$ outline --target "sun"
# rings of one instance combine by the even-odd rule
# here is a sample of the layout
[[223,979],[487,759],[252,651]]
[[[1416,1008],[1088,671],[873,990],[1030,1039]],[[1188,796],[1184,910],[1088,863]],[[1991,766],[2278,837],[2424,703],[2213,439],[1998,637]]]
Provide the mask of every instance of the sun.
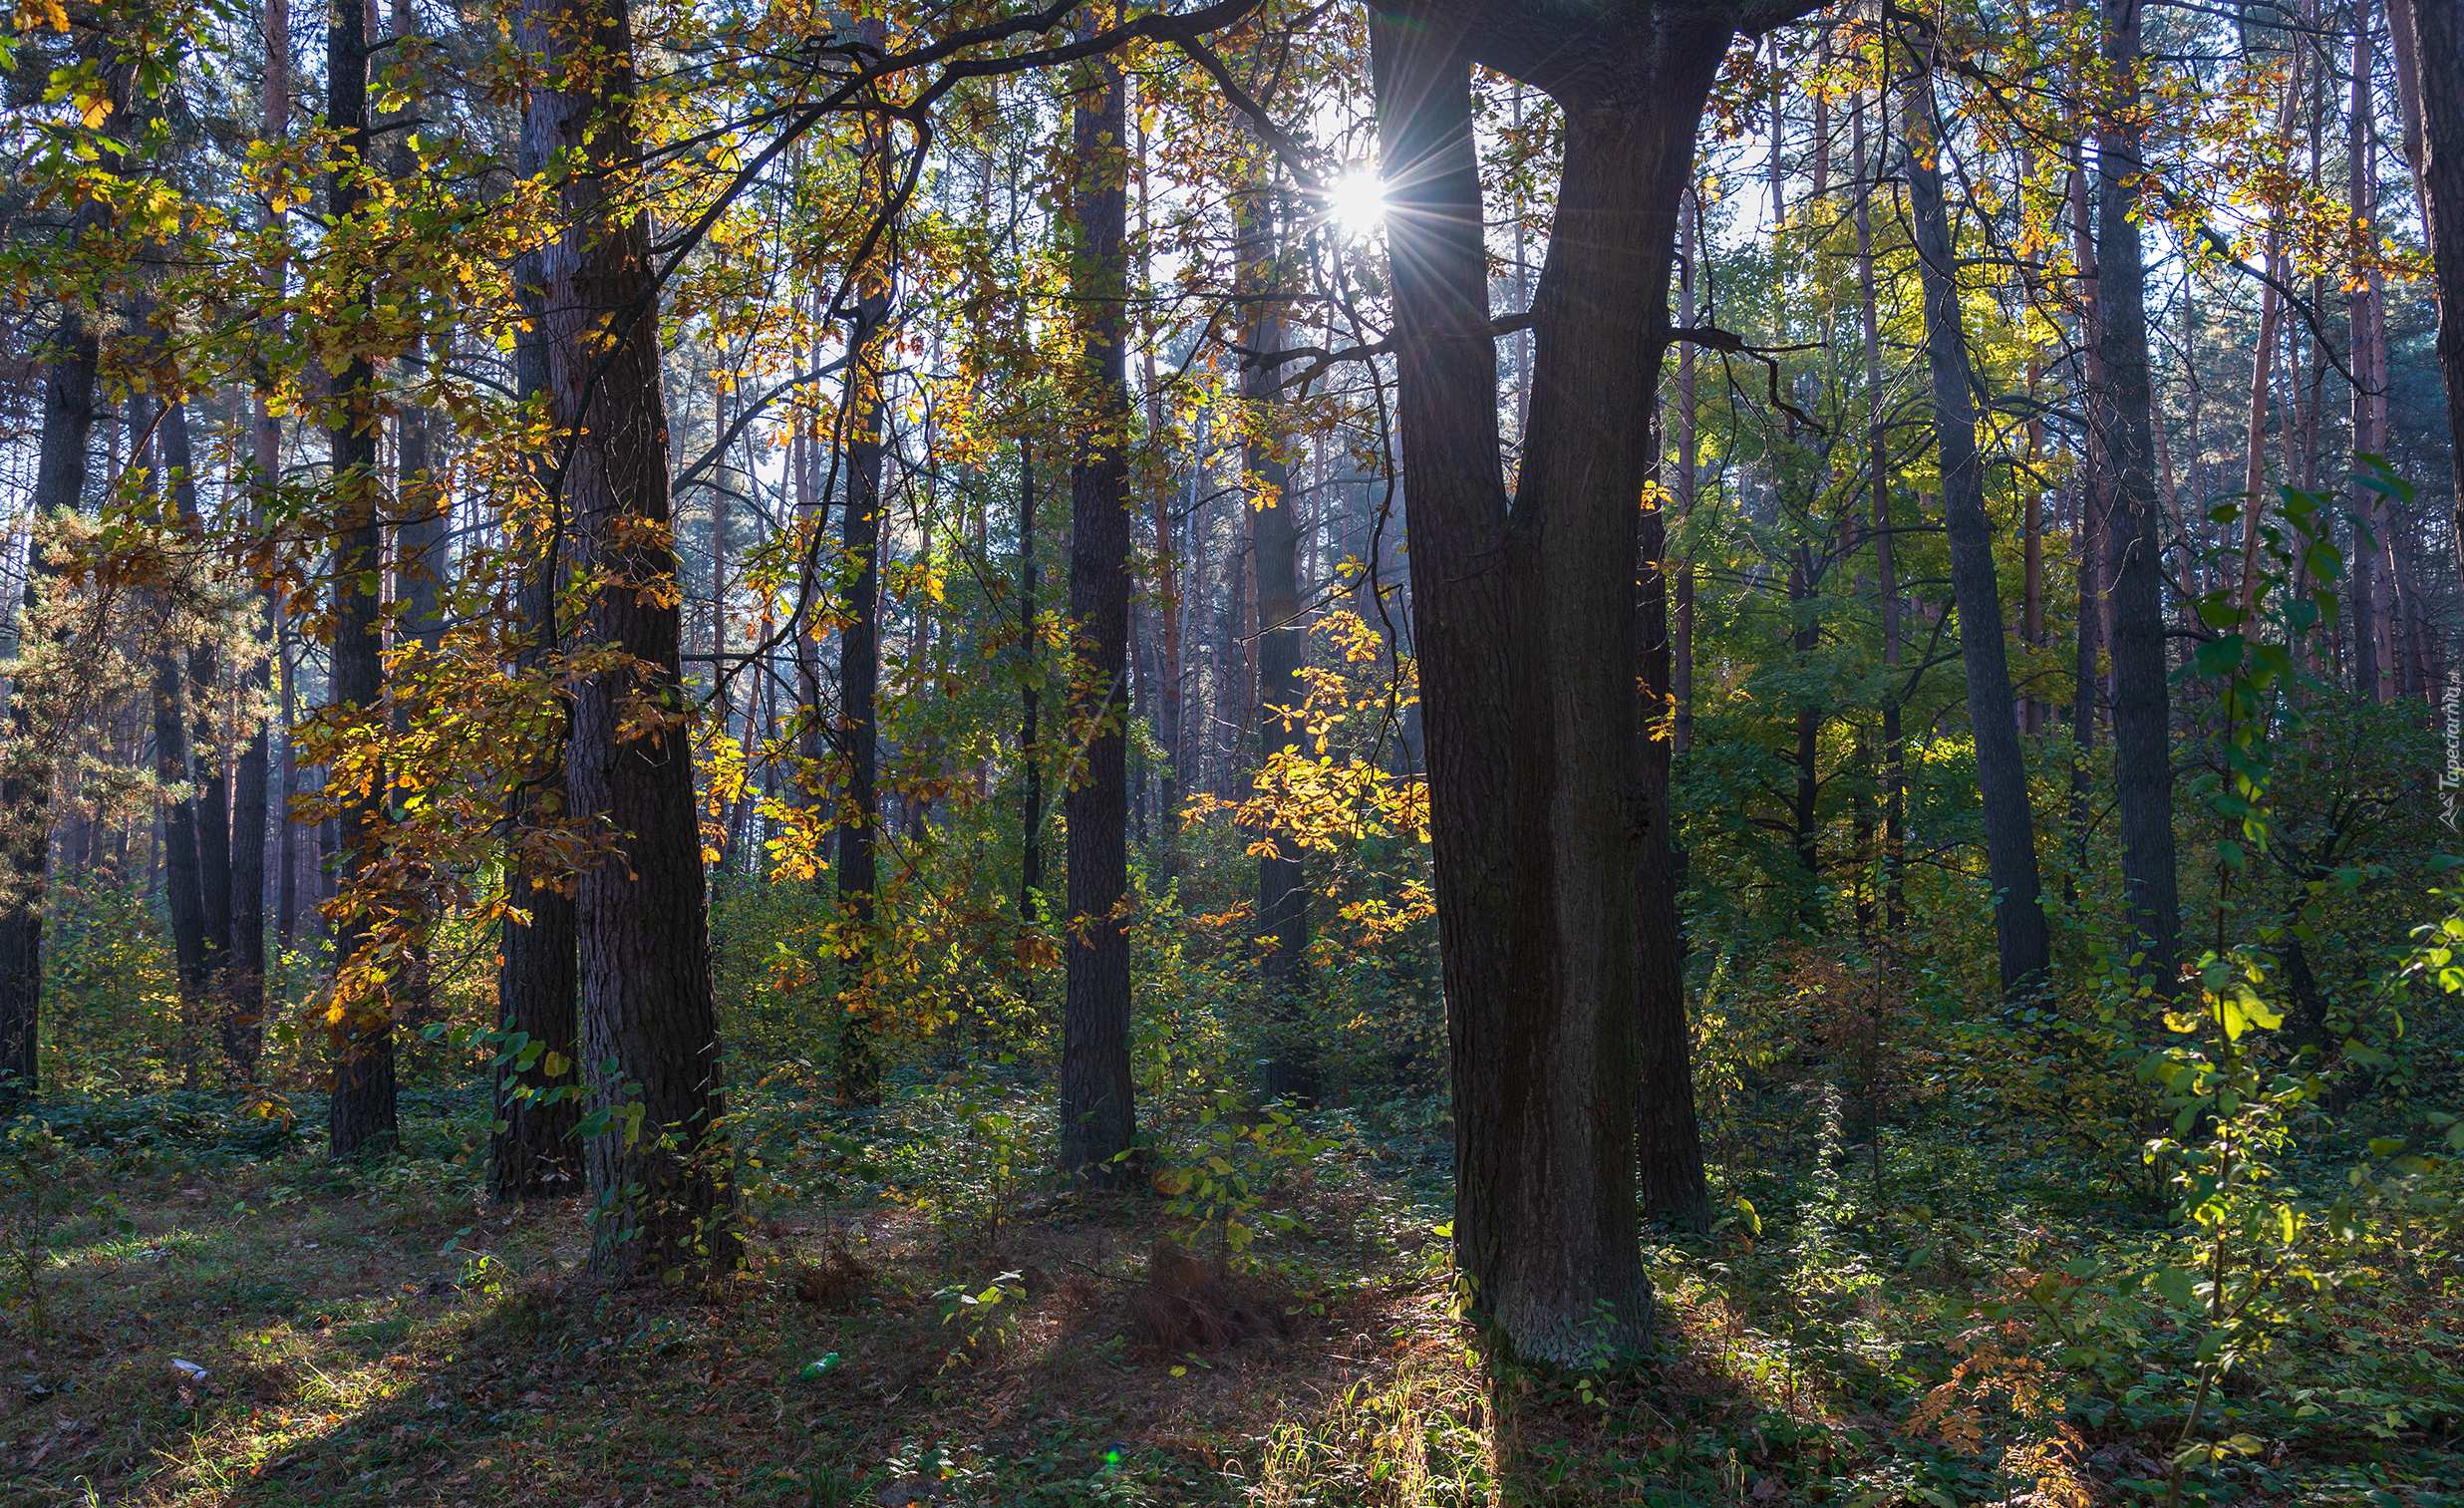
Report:
[[1329,185],[1326,198],[1327,213],[1336,224],[1352,234],[1365,234],[1376,229],[1383,221],[1385,206],[1383,180],[1371,166],[1360,164],[1347,169]]

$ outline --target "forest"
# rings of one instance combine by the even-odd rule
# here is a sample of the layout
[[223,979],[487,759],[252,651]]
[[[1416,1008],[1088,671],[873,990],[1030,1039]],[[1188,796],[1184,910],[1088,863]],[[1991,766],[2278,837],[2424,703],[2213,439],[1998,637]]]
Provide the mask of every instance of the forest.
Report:
[[33,1505],[1892,1505],[2464,1507],[2464,0],[16,0],[0,37],[0,1501]]

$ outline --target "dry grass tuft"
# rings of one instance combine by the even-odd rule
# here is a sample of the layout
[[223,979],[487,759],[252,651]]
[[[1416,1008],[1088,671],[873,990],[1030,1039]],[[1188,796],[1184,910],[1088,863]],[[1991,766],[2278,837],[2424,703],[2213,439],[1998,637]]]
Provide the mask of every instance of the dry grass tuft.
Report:
[[1290,1295],[1278,1286],[1254,1277],[1232,1278],[1218,1273],[1202,1260],[1168,1241],[1158,1241],[1150,1252],[1148,1281],[1128,1299],[1128,1338],[1133,1349],[1153,1357],[1222,1349],[1255,1337],[1288,1334]]

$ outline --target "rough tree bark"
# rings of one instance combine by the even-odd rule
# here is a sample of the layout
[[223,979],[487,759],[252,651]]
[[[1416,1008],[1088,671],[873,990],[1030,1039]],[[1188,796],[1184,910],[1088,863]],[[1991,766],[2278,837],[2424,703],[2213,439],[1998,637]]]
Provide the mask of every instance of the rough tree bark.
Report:
[[1125,715],[1129,537],[1126,452],[1133,425],[1124,358],[1126,274],[1125,98],[1119,70],[1108,60],[1095,60],[1080,85],[1073,122],[1074,223],[1069,261],[1071,314],[1079,346],[1077,383],[1078,452],[1073,476],[1070,602],[1078,667],[1072,678],[1068,733],[1072,755],[1065,800],[1068,854],[1064,1044],[1060,1104],[1062,1171],[1102,1183],[1117,1181],[1134,1132],[1133,1084],[1129,1055],[1129,953],[1126,929]]
[[[1555,1363],[1644,1338],[1651,1295],[1637,1256],[1634,1108],[1643,969],[1639,879],[1649,814],[1640,773],[1636,584],[1640,495],[1652,463],[1649,413],[1669,332],[1669,275],[1699,111],[1731,33],[1785,20],[1791,6],[1426,1],[1372,9],[1373,54],[1386,169],[1414,618],[1424,697],[1442,968],[1448,1002],[1457,1143],[1456,1257],[1479,1305],[1515,1354]],[[1496,380],[1467,69],[1475,61],[1551,94],[1565,112],[1564,157],[1548,259],[1534,297],[1533,397],[1516,495],[1509,503],[1500,463]]]
[[[546,722],[509,804],[514,839],[507,857],[507,896],[528,914],[527,922],[507,918],[499,933],[498,1026],[508,1040],[542,1044],[542,1052],[526,1068],[516,1059],[499,1068],[492,1088],[497,1127],[490,1138],[489,1191],[496,1201],[568,1191],[580,1182],[577,1084],[579,980],[577,878],[559,858],[554,835],[570,811],[566,760],[571,709],[559,698],[546,711]],[[521,525],[532,556],[519,586],[523,639],[514,660],[517,673],[549,674],[558,650],[555,600],[563,552],[555,547],[552,520],[534,516]],[[517,392],[523,404],[545,401],[551,381],[536,257],[527,253],[516,261],[515,288],[530,329],[517,337],[514,355]],[[539,143],[524,133],[516,168],[526,179],[540,171]]]
[[2447,398],[2454,479],[2454,534],[2459,572],[2464,572],[2464,91],[2453,86],[2464,77],[2464,0],[2411,0],[2411,33],[2418,78],[2442,81],[2442,85],[2421,90],[2422,179],[2426,196],[2425,215],[2439,309],[2436,351]]
[[2006,659],[2006,643],[1980,457],[1976,448],[1971,366],[1960,309],[1955,256],[1939,158],[1930,43],[1920,43],[1920,55],[1906,91],[1904,145],[1912,227],[1923,294],[1927,356],[1971,728],[1976,744],[2002,988],[2014,995],[2043,985],[2049,955],[2025,770]]
[[[362,356],[337,376],[329,428],[336,555],[333,579],[335,625],[328,699],[363,723],[379,717],[382,682],[378,577],[383,527],[376,476],[379,425],[372,364]],[[334,1078],[328,1120],[330,1154],[337,1158],[385,1154],[399,1142],[391,1002],[382,991],[329,1022]],[[328,126],[340,137],[341,154],[328,191],[328,213],[336,223],[346,222],[366,195],[358,179],[368,127],[366,7],[357,0],[338,0],[331,8],[328,35]],[[377,859],[383,789],[344,793],[339,833],[344,886],[355,888]],[[363,924],[354,919],[335,940],[338,953],[348,959],[367,943]],[[353,294],[364,301],[370,296],[365,286]]]
[[860,298],[847,343],[855,354],[847,489],[842,508],[842,569],[850,574],[848,613],[840,631],[840,724],[847,759],[847,783],[842,799],[835,871],[836,898],[844,924],[837,1074],[840,1097],[861,1103],[877,1098],[880,1072],[872,999],[873,945],[880,812],[877,792],[882,494],[886,410],[882,396],[882,326],[889,308],[886,289],[868,289]]
[[620,191],[639,151],[631,22],[624,0],[525,0],[519,40],[544,66],[523,123],[537,160],[575,163],[559,185],[562,230],[537,253],[552,417],[562,434],[550,493],[562,510],[574,565],[595,582],[580,638],[621,650],[630,660],[583,678],[575,691],[567,772],[575,811],[603,827],[609,850],[582,871],[578,889],[582,1053],[589,1110],[609,1117],[585,1142],[595,1270],[614,1277],[684,1266],[730,1270],[742,1251],[728,1143],[699,827],[684,691],[656,287],[651,278],[648,214]]

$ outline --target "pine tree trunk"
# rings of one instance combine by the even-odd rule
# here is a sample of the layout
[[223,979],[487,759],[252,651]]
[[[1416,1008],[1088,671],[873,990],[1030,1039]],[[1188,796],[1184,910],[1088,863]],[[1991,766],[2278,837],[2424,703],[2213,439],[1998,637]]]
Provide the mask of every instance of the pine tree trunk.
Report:
[[566,153],[601,170],[576,172],[561,182],[563,233],[542,247],[538,259],[552,415],[560,432],[556,495],[566,514],[575,567],[599,580],[579,636],[623,649],[636,663],[590,675],[576,689],[567,758],[575,811],[601,824],[614,852],[582,872],[579,885],[580,1035],[590,1116],[606,1115],[584,1146],[593,1217],[593,1269],[612,1277],[678,1269],[733,1270],[741,1251],[729,1144],[681,645],[658,324],[646,212],[611,196],[605,168],[635,159],[633,37],[623,0],[582,7],[567,0],[526,0],[519,39],[544,65],[524,123],[535,161]]
[[1126,273],[1125,99],[1119,71],[1108,59],[1092,62],[1074,116],[1074,243],[1070,248],[1071,313],[1078,341],[1079,447],[1073,477],[1070,604],[1080,669],[1074,677],[1069,719],[1073,763],[1065,800],[1068,840],[1067,925],[1063,940],[1067,977],[1060,1106],[1062,1171],[1099,1183],[1119,1182],[1134,1133],[1134,1090],[1128,1047],[1130,1009],[1123,733],[1128,599],[1127,446],[1132,427],[1124,358]]

